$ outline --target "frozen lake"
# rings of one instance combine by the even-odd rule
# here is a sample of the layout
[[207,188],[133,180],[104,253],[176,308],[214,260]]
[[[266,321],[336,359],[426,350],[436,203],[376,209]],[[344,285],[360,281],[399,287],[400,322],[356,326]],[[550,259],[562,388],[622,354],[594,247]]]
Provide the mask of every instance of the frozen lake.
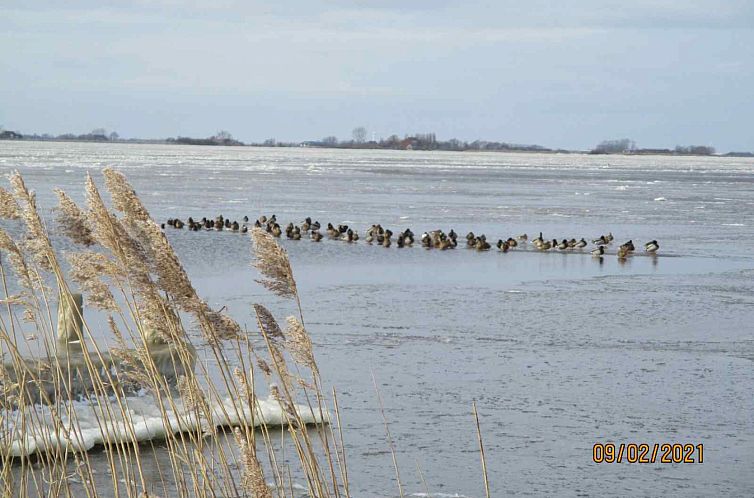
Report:
[[[586,253],[541,253],[531,250],[480,253],[463,248],[442,252],[415,247],[400,249],[339,242],[281,241],[290,254],[323,378],[339,390],[353,495],[393,497],[398,493],[371,373],[378,379],[407,494],[425,492],[416,468],[418,461],[433,496],[484,496],[471,404],[477,399],[493,495],[621,496],[626,495],[709,496],[754,495],[754,368],[754,159],[679,157],[642,157],[198,147],[181,146],[0,142],[0,174],[19,169],[50,221],[54,187],[60,187],[82,203],[84,175],[109,165],[125,172],[156,220],[223,215],[231,220],[275,213],[283,224],[310,216],[324,224],[348,223],[363,233],[374,222],[397,231],[410,227],[416,234],[438,228],[486,234],[491,241],[526,232],[532,238],[541,230],[546,238],[594,238],[611,230],[619,244],[631,238],[638,247],[655,238],[661,245],[659,257],[636,256],[621,264],[613,254],[597,261]],[[289,303],[275,299],[254,282],[248,235],[167,229],[167,233],[202,296],[252,328],[251,303],[263,302],[281,319],[292,311]],[[593,443],[704,443],[704,464],[593,464]]]

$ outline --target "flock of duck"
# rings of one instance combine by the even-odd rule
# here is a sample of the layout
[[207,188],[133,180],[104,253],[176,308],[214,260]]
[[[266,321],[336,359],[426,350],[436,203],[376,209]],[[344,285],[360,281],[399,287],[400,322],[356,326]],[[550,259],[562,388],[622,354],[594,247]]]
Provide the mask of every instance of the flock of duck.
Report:
[[[357,242],[360,238],[358,231],[344,224],[334,225],[328,222],[323,235],[321,223],[308,217],[298,226],[291,222],[282,228],[274,214],[269,217],[263,215],[252,223],[253,227],[263,229],[275,237],[281,237],[284,233],[287,239],[298,240],[307,237],[315,242],[319,242],[326,236],[332,240],[339,240],[351,243]],[[495,245],[499,251],[506,253],[511,249],[530,244],[537,251],[576,251],[583,252],[588,245],[586,238],[545,239],[540,231],[538,236],[530,241],[527,233],[505,239],[499,239]],[[220,215],[213,219],[204,217],[197,221],[190,217],[186,222],[179,219],[168,219],[162,228],[168,226],[178,229],[187,228],[192,231],[206,230],[213,231],[229,230],[233,232],[247,233],[249,229],[249,218],[244,216],[242,222],[233,221]],[[393,236],[397,248],[411,247],[415,242],[415,235],[409,228],[397,234],[379,224],[374,224],[366,230],[364,240],[369,244],[376,244],[388,249],[393,243]],[[458,235],[452,228],[447,234],[440,229],[422,233],[419,240],[422,247],[442,250],[453,249],[458,246]],[[614,238],[611,232],[590,241],[595,247],[589,251],[593,257],[600,258],[607,254],[605,250],[612,245]],[[465,237],[467,248],[483,251],[491,250],[492,246],[484,234],[476,235],[470,231]],[[634,241],[630,240],[618,247],[616,254],[620,260],[624,260],[635,251]],[[644,252],[653,256],[660,249],[656,239],[644,244]]]

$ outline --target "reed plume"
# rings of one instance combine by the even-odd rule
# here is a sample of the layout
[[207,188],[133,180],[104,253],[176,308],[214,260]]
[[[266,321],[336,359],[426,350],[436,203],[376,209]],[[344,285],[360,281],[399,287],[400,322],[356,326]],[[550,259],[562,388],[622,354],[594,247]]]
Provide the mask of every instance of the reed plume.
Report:
[[61,189],[55,189],[59,204],[57,209],[58,213],[57,221],[64,234],[74,242],[88,247],[97,243],[92,236],[91,230],[88,226],[86,218],[84,214],[72,199]]
[[272,235],[259,228],[254,228],[251,233],[252,237],[254,254],[253,266],[259,270],[265,278],[256,281],[278,296],[286,298],[294,298],[297,294],[297,289],[287,252],[277,243]]
[[241,452],[243,463],[242,487],[255,498],[273,498],[273,495],[265,479],[262,467],[256,455],[256,451],[239,428],[235,428],[234,433]]
[[293,316],[289,316],[286,320],[287,324],[285,335],[286,347],[294,359],[298,364],[310,368],[315,374],[319,372],[314,358],[312,342],[308,333],[301,322]]
[[254,304],[253,307],[255,311],[260,332],[265,340],[269,351],[272,364],[280,379],[286,388],[288,392],[292,392],[294,379],[287,366],[282,348],[285,344],[285,337],[280,327],[274,317],[268,309],[259,304]]
[[86,185],[86,193],[88,208],[88,219],[94,238],[114,255],[137,298],[136,303],[141,332],[148,343],[177,343],[183,340],[183,335],[180,331],[178,318],[171,306],[161,295],[157,286],[152,279],[148,267],[145,263],[147,259],[144,249],[139,242],[129,235],[126,229],[114,215],[108,211],[91,176],[87,174]]
[[260,332],[274,342],[283,341],[285,337],[280,327],[271,312],[267,308],[260,304],[254,304],[253,307],[259,323],[260,328]]
[[119,310],[109,285],[102,279],[107,276],[113,280],[125,277],[116,265],[102,253],[86,252],[68,254],[67,259],[71,266],[70,276],[72,280],[78,284],[82,291],[87,293],[88,302],[97,309],[114,312]]
[[20,218],[20,209],[13,195],[2,187],[0,187],[0,218],[7,219],[16,219]]
[[[27,237],[24,244],[30,254],[38,266],[44,270],[49,271],[59,270],[59,266],[54,250],[48,237],[46,229],[38,213],[36,203],[36,195],[28,190],[20,173],[16,171],[11,175],[10,180],[16,199],[20,200],[20,214],[26,225],[27,231]],[[61,276],[56,274],[59,282]]]
[[242,336],[240,326],[228,316],[211,309],[207,303],[199,297],[179,259],[163,232],[150,216],[148,211],[122,173],[109,168],[103,170],[107,187],[113,200],[113,204],[117,210],[124,213],[126,224],[141,235],[142,245],[148,249],[151,255],[151,268],[157,276],[156,282],[160,289],[169,294],[183,311],[193,314],[202,326],[202,330],[208,342],[215,344],[222,340],[236,339]]
[[22,251],[9,235],[9,234],[0,228],[0,250],[5,251],[13,269],[17,276],[21,287],[29,291],[34,291],[34,286],[31,271],[24,255]]

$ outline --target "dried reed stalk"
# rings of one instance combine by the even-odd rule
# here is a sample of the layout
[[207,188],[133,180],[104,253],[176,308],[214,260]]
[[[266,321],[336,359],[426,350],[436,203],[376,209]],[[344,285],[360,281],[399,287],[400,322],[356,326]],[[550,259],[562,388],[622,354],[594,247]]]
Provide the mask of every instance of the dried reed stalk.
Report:
[[403,487],[396,455],[395,448],[389,427],[388,421],[384,411],[384,407],[381,394],[379,390],[374,372],[372,370],[372,377],[379,405],[380,412],[382,416],[387,440],[391,454],[393,465],[395,471],[400,498],[404,498]]
[[490,490],[489,485],[487,468],[485,455],[484,448],[480,426],[477,408],[475,399],[472,404],[473,408],[473,414],[474,416],[478,439],[480,454],[485,488],[486,498],[490,498]]

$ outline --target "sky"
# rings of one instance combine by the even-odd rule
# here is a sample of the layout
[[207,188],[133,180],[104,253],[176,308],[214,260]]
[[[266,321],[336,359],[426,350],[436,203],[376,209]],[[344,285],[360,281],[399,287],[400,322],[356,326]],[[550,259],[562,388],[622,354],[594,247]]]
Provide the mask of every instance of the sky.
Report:
[[678,144],[713,145],[720,151],[754,150],[754,0],[495,0],[491,1],[403,0],[313,0],[262,2],[251,0],[136,0],[124,2],[76,0],[0,1],[0,126],[25,133],[85,133],[101,127],[127,137],[210,136],[223,128],[242,141],[301,141],[332,135],[349,140],[353,128],[364,125],[370,138],[434,131],[439,139],[488,140],[586,150],[604,139],[631,138],[641,147],[673,147]]

